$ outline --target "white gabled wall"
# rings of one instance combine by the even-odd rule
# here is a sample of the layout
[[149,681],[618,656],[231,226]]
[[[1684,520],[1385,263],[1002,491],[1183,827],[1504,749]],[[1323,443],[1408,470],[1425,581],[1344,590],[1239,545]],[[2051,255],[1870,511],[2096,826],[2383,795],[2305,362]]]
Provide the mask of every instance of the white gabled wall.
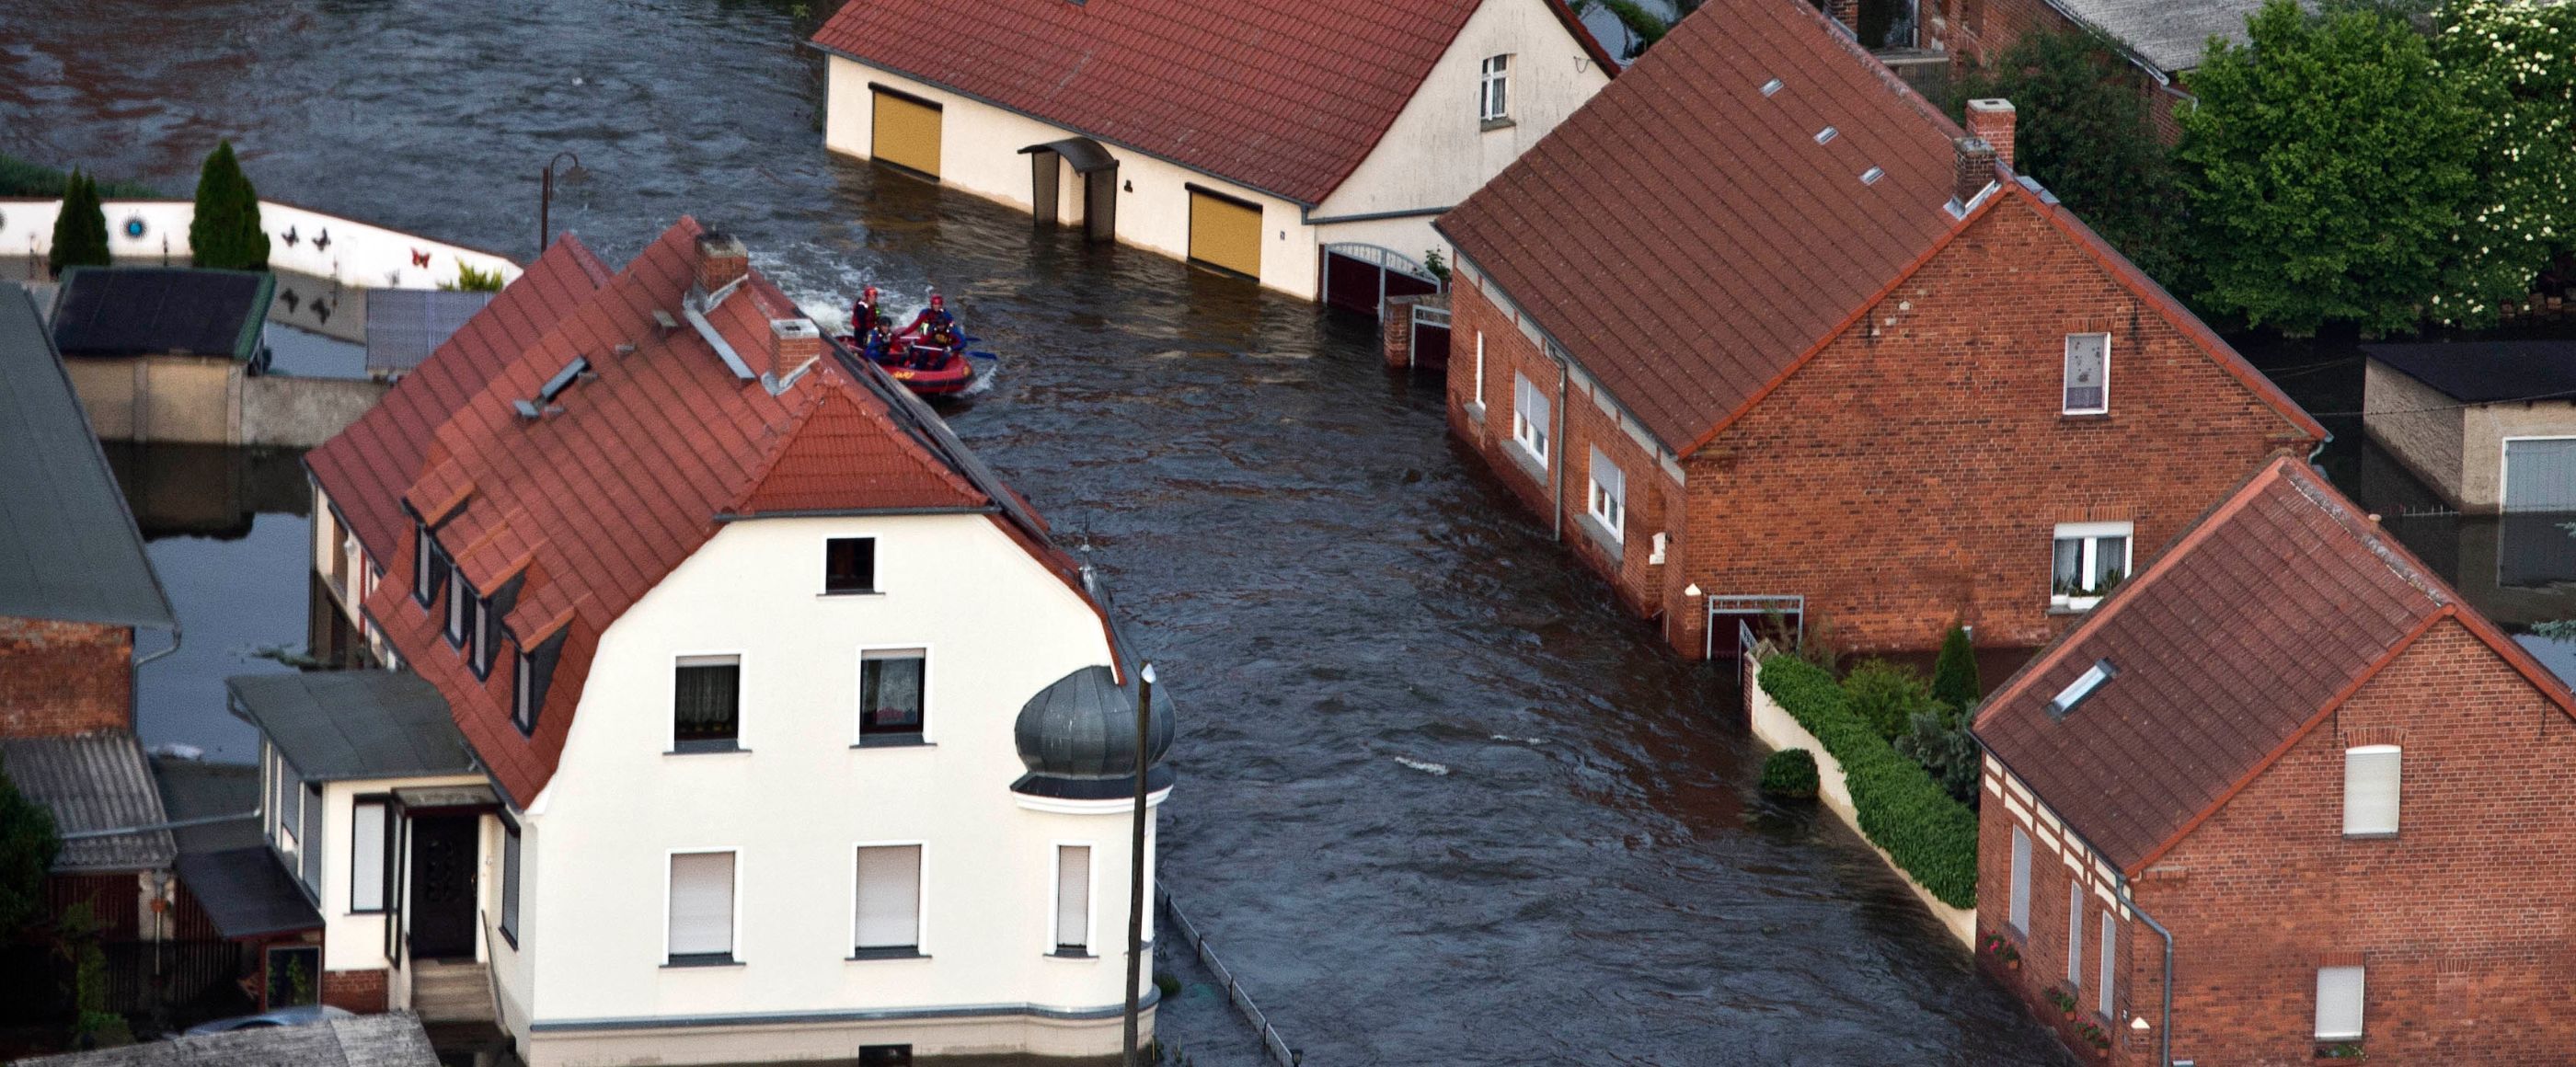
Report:
[[[500,950],[498,972],[513,1017],[545,1022],[1022,1003],[1087,1010],[1120,1004],[1124,962],[1114,950],[1087,961],[1048,958],[1054,847],[1058,842],[1090,842],[1100,878],[1094,929],[1124,934],[1125,816],[1027,810],[1008,786],[1024,772],[1012,736],[1017,712],[1029,697],[1076,668],[1109,662],[1106,635],[1095,611],[981,514],[751,520],[729,524],[604,634],[556,775],[524,815],[521,951]],[[737,849],[737,967],[666,968],[663,964],[668,853],[711,848]],[[926,959],[851,961],[855,845],[923,841]],[[914,645],[928,647],[927,747],[854,748],[860,648]],[[740,752],[669,755],[674,656],[734,651],[742,655]],[[876,537],[877,595],[822,596],[826,537]]]
[[[350,906],[353,877],[354,808],[359,798],[389,795],[395,789],[480,786],[487,780],[477,774],[329,782],[323,788],[322,859],[318,908],[325,922],[324,967],[326,971],[383,969],[391,965],[384,952],[386,912],[354,912]],[[497,882],[499,873],[497,850],[484,850],[478,868],[478,890]],[[407,876],[407,856],[388,875],[386,899],[396,899],[398,883]],[[497,901],[487,890],[482,895],[486,901]]]

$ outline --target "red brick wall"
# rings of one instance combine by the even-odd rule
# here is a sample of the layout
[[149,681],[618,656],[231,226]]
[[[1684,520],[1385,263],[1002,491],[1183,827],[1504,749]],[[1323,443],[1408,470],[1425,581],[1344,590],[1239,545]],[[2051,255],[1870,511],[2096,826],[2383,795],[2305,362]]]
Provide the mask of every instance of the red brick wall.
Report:
[[[2309,444],[2286,418],[2136,297],[2025,201],[2002,202],[1846,333],[1686,463],[1689,528],[1680,540],[1682,575],[1712,594],[1802,594],[1848,648],[1929,648],[1953,617],[1974,625],[1981,645],[2036,645],[2056,635],[2068,618],[2049,614],[2052,537],[2057,522],[2134,522],[2133,574],[2275,449]],[[2112,334],[2108,415],[2062,416],[2064,337],[2077,331]]]
[[320,994],[321,1002],[360,1014],[382,1013],[388,1009],[388,971],[380,969],[324,971]]
[[[2040,817],[2019,791],[2010,799],[1990,763],[1980,807],[1978,909],[1979,965],[2088,1062],[2095,1062],[2094,1047],[2079,1037],[2079,1027],[2090,1022],[2115,1040],[2109,1061],[2146,1067],[2154,1061],[2153,1031],[2141,1036],[2131,1029],[2131,1017],[2143,1014],[2152,1026],[2160,1024],[2163,941],[2143,924],[2127,918],[2116,919],[2113,1013],[2098,1012],[2100,928],[2108,904],[2100,893],[2106,883],[2098,873],[2078,875],[2094,865],[2096,857],[2082,841]],[[2030,929],[2017,932],[2010,925],[2012,831],[2018,823],[2032,838]],[[2084,929],[2078,981],[2068,982],[2069,885],[2084,877]],[[2008,968],[1982,946],[1990,934],[2005,936],[2020,955],[2019,969]],[[2042,998],[2050,988],[2066,992],[2079,1003],[2072,1019]]]
[[132,630],[123,627],[0,616],[0,737],[54,736],[132,727]]
[[[1965,78],[2012,47],[2023,36],[2034,33],[2078,32],[2078,27],[2047,0],[1930,0],[1923,5],[1926,47],[1945,47],[1954,57],[1953,79]],[[2180,129],[2174,113],[2186,101],[2177,88],[2164,85],[2133,64],[2124,64],[2117,76],[2134,81],[2147,100],[2150,127],[2169,145],[2179,141]]]

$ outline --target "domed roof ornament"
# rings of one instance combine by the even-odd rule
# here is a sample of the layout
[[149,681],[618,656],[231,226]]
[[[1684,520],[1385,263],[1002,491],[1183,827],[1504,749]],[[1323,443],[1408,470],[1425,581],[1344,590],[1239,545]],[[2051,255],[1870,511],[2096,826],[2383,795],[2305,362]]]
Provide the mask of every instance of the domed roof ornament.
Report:
[[[1134,795],[1136,698],[1133,684],[1120,685],[1111,667],[1096,665],[1077,669],[1041,690],[1024,704],[1014,724],[1017,750],[1028,771],[1010,787],[1023,795],[1070,800],[1110,800]],[[1155,792],[1170,786],[1174,774],[1165,760],[1175,734],[1171,702],[1159,686],[1154,688],[1149,712],[1146,785]]]

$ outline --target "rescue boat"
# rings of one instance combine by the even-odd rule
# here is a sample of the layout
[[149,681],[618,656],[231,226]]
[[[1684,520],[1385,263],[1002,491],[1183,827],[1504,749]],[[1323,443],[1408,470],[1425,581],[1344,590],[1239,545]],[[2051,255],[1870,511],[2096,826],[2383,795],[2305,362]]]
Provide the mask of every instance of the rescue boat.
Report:
[[897,331],[878,307],[878,291],[871,285],[852,309],[851,332],[838,340],[885,370],[888,376],[920,396],[952,397],[970,390],[999,360],[993,353],[969,350],[976,338],[965,334],[939,294],[932,293],[929,306],[918,312],[911,323]]

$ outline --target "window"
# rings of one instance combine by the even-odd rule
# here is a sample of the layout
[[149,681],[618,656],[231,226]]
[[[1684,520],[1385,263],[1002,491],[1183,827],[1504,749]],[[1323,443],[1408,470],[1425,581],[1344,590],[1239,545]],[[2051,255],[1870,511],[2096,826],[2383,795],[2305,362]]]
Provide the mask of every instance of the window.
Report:
[[1091,868],[1091,847],[1082,845],[1057,846],[1056,867],[1056,911],[1054,923],[1054,952],[1059,955],[1089,956]]
[[1481,331],[1477,331],[1474,338],[1473,359],[1473,387],[1472,400],[1475,407],[1482,409],[1485,405],[1485,338]]
[[1479,120],[1484,123],[1495,123],[1509,119],[1508,98],[1508,75],[1511,55],[1505,54],[1485,58],[1481,68],[1479,102]]
[[2054,528],[2051,607],[2089,609],[2130,573],[2133,524],[2126,522],[2060,524]]
[[1624,518],[1624,473],[1599,449],[1595,447],[1590,450],[1589,486],[1587,494],[1587,513],[1600,524],[1614,542],[1623,540]]
[[2096,692],[2102,684],[2117,676],[2118,668],[2104,657],[2070,683],[2053,698],[2047,708],[2053,717],[2063,717]]
[[521,830],[505,821],[502,872],[500,931],[513,947],[517,947],[520,924],[520,898],[522,847]]
[[1515,406],[1512,438],[1543,467],[1548,464],[1551,409],[1549,400],[1541,390],[1524,376],[1515,372]]
[[295,827],[299,825],[294,807],[295,792],[290,783],[292,775],[282,755],[268,747],[270,772],[270,797],[269,804],[274,823],[272,837],[281,850],[291,854],[297,851],[298,847],[295,837]]
[[678,752],[728,751],[738,749],[740,657],[736,655],[682,656],[676,661],[674,697],[674,747]]
[[523,735],[533,735],[537,710],[534,698],[534,665],[529,655],[523,651],[515,655],[512,722]]
[[2317,973],[2317,1001],[2315,1035],[2316,1040],[2357,1040],[2363,1036],[2365,993],[2365,968],[2358,966],[2321,967]]
[[673,854],[670,859],[667,929],[667,963],[674,965],[734,963],[734,910],[736,887],[736,854],[730,851]]
[[2097,1010],[2106,1020],[2114,1017],[2115,971],[2117,929],[2113,912],[2105,910],[2101,913],[2099,957],[2098,961]]
[[2027,934],[2030,925],[2032,841],[2021,827],[2015,825],[2012,839],[2010,896],[2009,900],[2008,925],[2017,933]]
[[2066,414],[2099,414],[2107,412],[2107,378],[2110,335],[2103,333],[2068,335],[2065,341],[2065,366],[2062,411]]
[[863,650],[861,657],[860,696],[860,741],[862,745],[920,743],[924,740],[924,704],[926,649]]
[[875,591],[875,539],[860,537],[826,539],[826,571],[824,591],[828,594],[863,593]]
[[415,600],[426,609],[434,603],[447,571],[447,565],[425,524],[416,524],[415,575]]
[[299,877],[308,893],[319,904],[323,855],[326,850],[322,837],[323,798],[319,784],[309,784],[302,790],[299,803],[300,827],[297,838],[303,846],[299,868]]
[[388,847],[388,807],[383,801],[362,801],[354,804],[351,840],[351,882],[349,908],[353,912],[376,912],[384,909],[390,851]]
[[2344,831],[2345,836],[2394,836],[2399,830],[2399,818],[2402,750],[2395,745],[2371,745],[2347,749],[2345,758]]
[[2082,968],[2085,906],[2083,885],[2081,879],[2070,877],[2068,896],[2068,940],[2066,977],[2070,985],[2081,987],[2083,972]]
[[864,846],[857,848],[857,895],[854,925],[854,958],[906,957],[919,955],[920,917],[921,846],[917,844]]
[[469,663],[477,678],[488,677],[498,627],[489,598],[477,597],[472,599],[470,629],[471,645]]
[[462,579],[461,574],[458,580],[451,583],[445,629],[445,638],[451,646],[460,649],[465,648],[468,619],[468,602],[474,599],[475,593]]

